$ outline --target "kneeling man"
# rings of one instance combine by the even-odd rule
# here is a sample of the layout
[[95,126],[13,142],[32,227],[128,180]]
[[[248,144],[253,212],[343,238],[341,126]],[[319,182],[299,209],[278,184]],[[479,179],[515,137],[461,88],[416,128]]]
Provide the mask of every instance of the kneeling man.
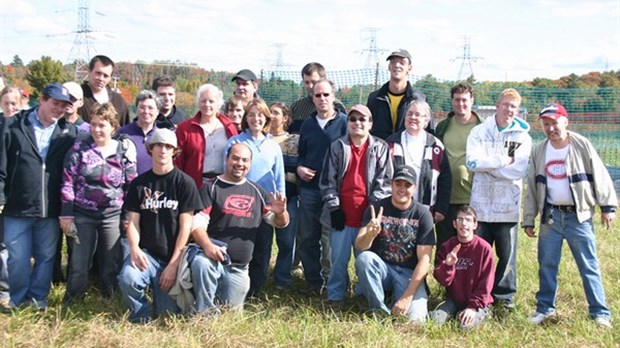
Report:
[[[398,166],[395,171],[391,185],[392,195],[369,206],[364,215],[362,226],[355,242],[355,247],[361,252],[355,263],[356,271],[362,291],[368,302],[369,309],[396,315],[406,315],[412,321],[420,323],[426,321],[428,296],[426,277],[429,270],[432,251],[435,241],[433,218],[428,208],[413,199],[416,183],[416,173],[411,166]],[[393,300],[389,308],[385,303],[385,291],[391,291]]]
[[255,238],[262,219],[278,228],[285,228],[290,221],[286,207],[286,198],[278,193],[274,196],[246,178],[252,159],[252,152],[245,144],[239,143],[230,147],[226,157],[226,172],[202,187],[200,193],[205,208],[193,217],[192,238],[203,249],[196,256],[191,264],[192,281],[194,285],[195,311],[200,314],[207,311],[220,312],[216,304],[233,309],[242,309],[250,284],[248,265],[252,258]]

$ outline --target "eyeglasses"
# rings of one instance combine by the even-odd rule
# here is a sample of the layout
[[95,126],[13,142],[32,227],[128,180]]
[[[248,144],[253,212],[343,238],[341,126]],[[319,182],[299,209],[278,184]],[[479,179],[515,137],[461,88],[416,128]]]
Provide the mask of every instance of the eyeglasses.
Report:
[[76,103],[79,99],[76,98],[70,95],[70,99],[72,103]]
[[330,93],[317,93],[313,95],[315,96],[313,97],[320,98],[321,96],[326,98],[330,96]]
[[363,122],[361,123],[368,121],[368,118],[366,117],[358,117],[360,118],[352,117],[348,117],[348,121],[354,123],[358,121]]
[[470,223],[470,224],[474,222],[474,219],[471,217],[458,217],[454,219],[460,223],[466,223],[464,222]]

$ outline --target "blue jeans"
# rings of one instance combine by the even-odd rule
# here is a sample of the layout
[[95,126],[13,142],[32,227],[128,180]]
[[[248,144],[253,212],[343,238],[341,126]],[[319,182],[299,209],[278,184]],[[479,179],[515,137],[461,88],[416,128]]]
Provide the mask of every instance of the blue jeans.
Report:
[[289,197],[287,201],[287,209],[289,216],[289,225],[281,229],[276,227],[276,241],[278,248],[278,252],[274,269],[274,273],[275,285],[278,286],[287,288],[292,285],[292,278],[291,271],[293,262],[295,246],[295,241],[297,226],[297,216],[299,200],[298,196]]
[[[56,246],[60,233],[58,218],[20,218],[4,216],[5,242],[8,252],[9,289],[12,306],[18,306],[33,300],[39,308],[47,308],[47,299],[51,286],[54,260],[56,252]],[[34,264],[31,268],[31,256],[34,260]]]
[[539,290],[536,294],[537,302],[536,312],[546,314],[555,311],[555,302],[557,290],[557,281],[558,267],[560,262],[563,240],[566,240],[579,270],[589,307],[589,312],[592,318],[601,317],[611,318],[611,313],[607,305],[600,270],[596,253],[596,240],[591,219],[580,223],[575,212],[564,212],[553,208],[552,217],[554,222],[550,225],[546,224],[541,225],[538,241],[539,285]]
[[208,312],[220,313],[215,303],[234,309],[239,309],[243,308],[243,304],[250,287],[250,281],[247,265],[230,265],[226,266],[207,257],[202,250],[196,256],[190,265],[195,299],[195,313],[210,313]]
[[[131,257],[126,258],[124,263],[118,276],[118,281],[123,303],[130,311],[129,321],[137,323],[145,323],[150,321],[154,315],[160,315],[167,312],[176,314],[180,312],[175,300],[160,288],[159,280],[161,275],[167,264],[154,258],[145,250],[142,251],[147,255],[148,263],[147,269],[143,271],[133,266],[131,262]],[[151,288],[153,296],[153,306],[147,301],[147,287]]]
[[256,235],[252,258],[249,264],[250,287],[249,294],[252,296],[256,296],[261,287],[262,287],[268,278],[274,232],[274,227],[262,220],[261,223],[256,231]]
[[[363,294],[367,300],[369,309],[377,309],[387,314],[391,314],[391,308],[394,304],[402,295],[410,282],[413,270],[384,262],[378,255],[371,251],[363,251],[358,256],[355,263],[356,272],[359,280],[359,285]],[[427,304],[428,298],[425,284],[423,282],[417,289],[407,313],[410,321],[419,322],[425,322],[428,314]],[[385,291],[392,291],[392,303],[389,308],[385,303]]]
[[[455,317],[455,315],[466,308],[465,306],[460,306],[453,301],[449,298],[448,298],[443,302],[433,311],[429,313],[430,318],[436,323],[440,325],[444,324],[449,318]],[[473,323],[469,325],[463,325],[459,320],[459,328],[467,330],[473,329],[479,326],[482,322],[489,314],[489,307],[482,308],[477,308]]]
[[76,214],[75,223],[80,244],[76,243],[74,238],[69,238],[68,242],[71,246],[71,255],[68,269],[67,286],[64,301],[69,302],[83,297],[88,289],[88,277],[95,253],[97,251],[100,281],[103,295],[110,296],[117,287],[117,277],[120,267],[122,254],[120,242],[120,215],[102,219],[96,219],[80,214]]
[[496,303],[500,300],[512,303],[517,290],[517,274],[516,270],[517,252],[517,240],[518,230],[517,223],[507,222],[509,223],[497,223],[479,222],[478,228],[475,233],[479,236],[484,239],[492,246],[494,245],[497,257],[497,261],[494,285],[492,295]]
[[[359,231],[360,227],[352,227],[346,226],[342,231],[330,230],[329,235],[329,240],[331,251],[331,269],[327,284],[327,299],[333,301],[341,301],[345,299],[347,290],[350,282],[348,272],[348,266],[351,254],[351,250],[354,249],[354,243]],[[357,258],[358,253],[355,249],[354,253]]]
[[320,216],[323,204],[322,198],[319,190],[301,187],[300,194],[299,223],[300,257],[304,270],[304,274],[308,288],[319,289],[323,286],[323,278],[321,274],[321,245],[320,245],[322,230],[322,226],[320,222]]

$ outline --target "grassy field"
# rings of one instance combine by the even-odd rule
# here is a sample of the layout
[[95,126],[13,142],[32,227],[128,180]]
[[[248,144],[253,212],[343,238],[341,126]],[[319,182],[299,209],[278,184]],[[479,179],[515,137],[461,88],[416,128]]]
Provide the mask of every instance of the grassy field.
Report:
[[[244,313],[226,313],[219,318],[181,317],[161,318],[147,325],[132,325],[127,322],[125,312],[118,299],[106,300],[94,293],[90,293],[84,302],[68,309],[60,305],[64,289],[61,285],[52,289],[50,309],[44,313],[27,310],[11,314],[0,314],[0,347],[268,347],[409,347],[413,346],[438,347],[620,347],[620,333],[617,325],[611,330],[597,327],[588,317],[587,306],[580,278],[568,247],[564,247],[557,304],[558,319],[538,327],[527,324],[526,317],[533,311],[535,303],[534,295],[538,287],[536,257],[536,240],[527,238],[522,231],[519,236],[517,309],[514,313],[495,312],[493,317],[475,332],[464,332],[451,325],[436,327],[431,324],[416,326],[403,321],[390,318],[373,318],[358,313],[352,299],[343,313],[333,313],[320,298],[306,298],[298,294],[282,294],[275,291],[269,282],[261,300],[247,304]],[[616,257],[619,247],[620,221],[616,221],[616,227],[611,231],[603,230],[597,223],[598,249],[608,303],[616,317],[620,311],[620,258]],[[434,280],[429,280],[432,291],[431,306],[438,303],[441,290]],[[297,278],[295,286],[302,287],[304,282]]]

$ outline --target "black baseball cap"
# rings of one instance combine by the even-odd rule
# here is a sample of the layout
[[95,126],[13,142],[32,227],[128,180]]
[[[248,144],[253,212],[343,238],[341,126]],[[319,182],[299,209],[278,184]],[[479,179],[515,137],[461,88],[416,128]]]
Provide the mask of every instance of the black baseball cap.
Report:
[[244,70],[240,70],[232,79],[233,83],[236,79],[240,78],[246,81],[256,81],[257,79],[256,75],[250,70],[248,69],[242,69]]

